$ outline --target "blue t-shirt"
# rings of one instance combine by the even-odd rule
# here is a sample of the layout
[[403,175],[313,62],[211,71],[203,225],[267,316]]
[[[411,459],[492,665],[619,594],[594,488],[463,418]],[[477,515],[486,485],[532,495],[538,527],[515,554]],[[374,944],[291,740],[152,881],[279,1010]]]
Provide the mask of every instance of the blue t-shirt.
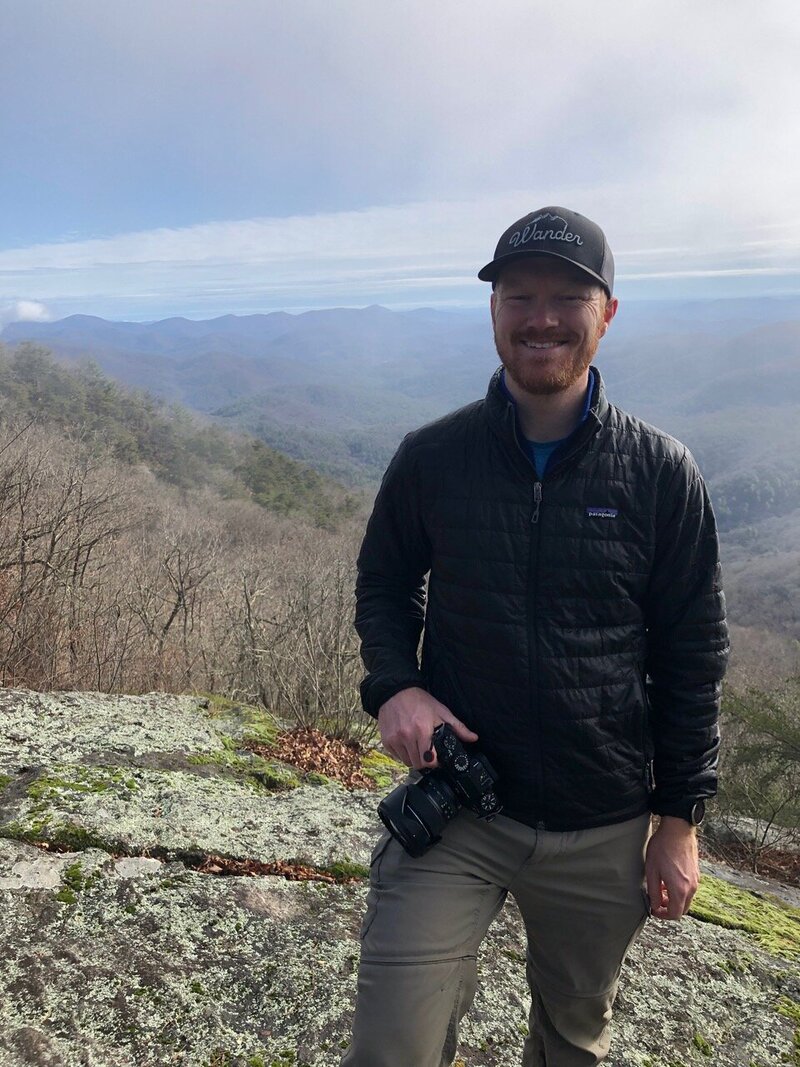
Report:
[[520,441],[535,469],[539,477],[543,477],[546,472],[552,457],[561,447],[567,444],[575,432],[587,419],[590,411],[595,387],[596,373],[593,367],[589,368],[589,382],[580,419],[572,432],[565,437],[554,441],[539,442],[526,438],[521,431],[516,403],[505,382],[505,369],[502,370],[501,383],[503,390],[514,406],[518,435]]

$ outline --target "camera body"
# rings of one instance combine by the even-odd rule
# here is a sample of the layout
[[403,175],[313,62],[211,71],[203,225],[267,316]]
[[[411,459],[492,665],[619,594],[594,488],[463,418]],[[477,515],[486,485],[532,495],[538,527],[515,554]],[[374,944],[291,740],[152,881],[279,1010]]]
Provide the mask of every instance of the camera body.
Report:
[[441,839],[441,831],[463,806],[489,822],[503,809],[494,787],[498,778],[487,758],[472,745],[465,747],[448,725],[443,723],[433,732],[433,742],[439,765],[435,770],[425,771],[419,781],[398,786],[378,805],[378,813],[386,828],[411,856],[419,857]]

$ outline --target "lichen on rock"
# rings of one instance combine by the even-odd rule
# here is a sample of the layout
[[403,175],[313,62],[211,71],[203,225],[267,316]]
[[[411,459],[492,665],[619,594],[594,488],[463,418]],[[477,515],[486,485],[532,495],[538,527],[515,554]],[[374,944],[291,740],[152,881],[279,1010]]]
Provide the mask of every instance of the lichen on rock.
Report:
[[[3,1067],[302,1067],[335,1067],[349,1039],[369,857],[380,828],[375,809],[380,793],[346,789],[332,781],[314,785],[297,773],[295,789],[277,791],[251,779],[260,766],[242,744],[257,733],[259,745],[275,738],[273,720],[234,702],[167,696],[124,697],[3,691],[0,698],[0,1056]],[[708,880],[696,901],[697,916],[674,925],[650,920],[624,968],[608,1067],[778,1067],[796,1056],[800,970],[789,935],[798,913],[754,893]],[[511,901],[491,927],[479,958],[480,991],[463,1027],[459,1058],[465,1067],[517,1067],[527,1022],[524,928]],[[303,864],[329,881],[294,881],[271,875],[225,874],[225,870],[257,870],[271,860],[279,871]],[[389,789],[398,767],[376,751],[363,764]],[[216,855],[232,863],[200,862]]]

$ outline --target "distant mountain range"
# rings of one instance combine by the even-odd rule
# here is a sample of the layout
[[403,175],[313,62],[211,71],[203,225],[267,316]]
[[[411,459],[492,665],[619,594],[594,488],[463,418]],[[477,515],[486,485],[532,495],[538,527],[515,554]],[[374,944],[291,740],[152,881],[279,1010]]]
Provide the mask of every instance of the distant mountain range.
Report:
[[[403,432],[481,395],[496,363],[487,312],[393,311],[377,306],[366,308],[224,317],[203,321],[172,318],[153,323],[112,322],[89,316],[72,316],[53,323],[12,323],[0,335],[7,344],[34,341],[68,362],[91,360],[110,376],[257,434],[266,442],[342,480],[359,485],[375,482]],[[777,423],[791,435],[791,409],[800,404],[800,297],[757,301],[642,302],[623,306],[597,357],[612,400],[687,440],[721,474],[717,445],[720,434],[727,440],[722,468],[730,468],[729,446],[737,435],[721,413],[733,408],[746,436],[733,449],[753,459],[781,451],[773,432],[766,441],[755,429]],[[762,409],[778,409],[765,423]]]
[[259,435],[267,442],[341,480],[363,484],[375,481],[401,435],[413,426],[470,399],[483,390],[495,358],[479,317],[431,311],[395,313],[378,306],[360,310],[337,309],[294,316],[281,313],[242,317],[228,316],[204,322],[170,319],[151,324],[115,323],[86,316],[74,316],[53,323],[11,324],[0,335],[6,343],[31,341],[45,346],[65,361],[93,360],[112,377],[203,412]]
[[[107,375],[211,416],[216,423],[255,434],[268,444],[349,485],[373,486],[404,432],[482,395],[496,362],[487,311],[449,312],[426,309],[398,312],[375,306],[363,309],[334,309],[295,315],[280,313],[197,321],[175,318],[153,323],[119,323],[78,315],[50,323],[13,323],[0,336],[8,346],[33,341],[67,363],[93,360]],[[710,481],[729,556],[736,565],[758,555],[758,583],[792,589],[800,558],[800,388],[800,296],[780,299],[630,303],[622,307],[596,359],[612,401],[678,436],[690,446]],[[788,626],[800,638],[800,616]]]

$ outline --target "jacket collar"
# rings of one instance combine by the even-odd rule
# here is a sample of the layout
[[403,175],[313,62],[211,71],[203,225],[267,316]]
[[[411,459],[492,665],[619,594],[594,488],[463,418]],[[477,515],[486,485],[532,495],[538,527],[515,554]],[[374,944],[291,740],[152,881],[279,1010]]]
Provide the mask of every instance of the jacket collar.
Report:
[[[484,407],[487,417],[492,428],[505,443],[513,447],[522,456],[522,450],[517,436],[515,414],[513,402],[509,400],[501,382],[502,367],[498,367],[490,380]],[[560,467],[562,462],[570,458],[599,432],[606,420],[610,407],[605,392],[604,384],[599,370],[593,364],[589,371],[595,378],[592,402],[587,418],[576,430],[563,446],[564,452],[552,466],[552,471]]]

